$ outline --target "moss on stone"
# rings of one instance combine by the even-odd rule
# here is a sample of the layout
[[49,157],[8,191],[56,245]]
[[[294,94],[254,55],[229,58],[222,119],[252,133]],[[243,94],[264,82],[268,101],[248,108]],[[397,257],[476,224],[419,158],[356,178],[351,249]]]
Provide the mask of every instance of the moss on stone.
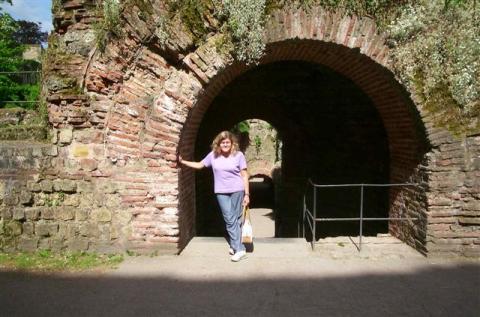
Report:
[[153,6],[151,2],[147,0],[126,0],[123,4],[123,11],[128,10],[134,6],[135,6],[139,9],[141,14],[144,15],[151,15],[154,13]]
[[47,136],[47,128],[42,125],[12,125],[8,126],[0,127],[0,140],[32,140],[41,141],[46,140]]
[[172,0],[167,2],[171,20],[176,15],[178,15],[183,23],[194,37],[197,44],[201,43],[206,37],[209,32],[213,31],[212,22],[214,20],[213,15],[213,10],[214,6],[212,0],[196,0],[176,1]]

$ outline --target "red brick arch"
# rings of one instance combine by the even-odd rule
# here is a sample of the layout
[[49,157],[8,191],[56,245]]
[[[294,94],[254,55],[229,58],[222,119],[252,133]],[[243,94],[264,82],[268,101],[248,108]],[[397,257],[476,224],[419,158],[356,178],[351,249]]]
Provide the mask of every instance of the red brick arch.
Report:
[[[267,25],[267,45],[265,56],[259,61],[260,65],[281,61],[303,61],[321,64],[330,68],[353,81],[372,101],[381,116],[388,138],[391,162],[390,179],[391,183],[400,183],[408,181],[416,181],[422,177],[417,168],[428,146],[424,123],[415,104],[410,100],[401,85],[396,81],[389,64],[388,49],[381,34],[377,33],[374,21],[353,16],[343,16],[339,13],[330,13],[318,8],[308,15],[301,11],[277,12]],[[182,129],[179,144],[179,152],[188,156],[193,156],[196,136],[203,116],[214,99],[228,83],[255,66],[233,63],[215,54],[211,46],[207,44],[185,58],[186,63],[204,87],[199,93]],[[180,192],[180,208],[184,221],[180,228],[180,232],[195,232],[192,228],[194,221],[194,172],[184,171],[179,180]],[[406,212],[403,201],[408,197],[418,195],[414,190],[407,189],[400,192],[392,191],[390,214]],[[393,231],[413,245],[425,238],[414,229],[395,227]],[[423,213],[424,207],[420,201],[415,207],[419,213]],[[180,241],[187,241],[189,237],[184,236]]]

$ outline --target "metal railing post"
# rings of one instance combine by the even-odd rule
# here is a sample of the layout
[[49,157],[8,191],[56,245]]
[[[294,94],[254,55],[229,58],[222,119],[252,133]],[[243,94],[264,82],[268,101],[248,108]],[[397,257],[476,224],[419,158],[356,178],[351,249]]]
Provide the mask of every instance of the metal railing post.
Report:
[[362,183],[360,189],[361,189],[360,194],[361,192],[360,203],[360,220],[359,237],[359,251],[361,251],[362,245],[363,226],[363,206],[364,190],[364,186]]
[[316,186],[313,186],[314,191],[313,196],[314,201],[313,202],[313,228],[312,245],[312,249],[314,249],[314,247],[316,240],[316,228],[317,210],[317,203]]
[[303,197],[303,209],[302,226],[302,237],[305,238],[305,225],[306,209],[306,192]]

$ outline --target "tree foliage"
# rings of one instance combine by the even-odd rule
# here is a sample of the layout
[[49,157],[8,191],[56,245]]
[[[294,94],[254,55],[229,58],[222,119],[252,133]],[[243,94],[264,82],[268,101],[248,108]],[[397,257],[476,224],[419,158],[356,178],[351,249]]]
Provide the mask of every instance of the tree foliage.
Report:
[[13,40],[19,43],[26,44],[41,44],[47,41],[48,32],[43,32],[41,29],[41,24],[29,21],[22,20],[18,20],[17,23],[18,27],[16,31],[12,34]]
[[[26,83],[23,76],[17,72],[34,71],[38,70],[40,66],[38,62],[23,59],[24,45],[16,41],[14,36],[21,26],[7,13],[0,12],[0,107],[12,107],[19,106],[18,103],[13,103],[10,101],[37,101],[39,93],[39,87],[38,83]],[[19,105],[30,109],[36,105],[33,103],[27,103]]]

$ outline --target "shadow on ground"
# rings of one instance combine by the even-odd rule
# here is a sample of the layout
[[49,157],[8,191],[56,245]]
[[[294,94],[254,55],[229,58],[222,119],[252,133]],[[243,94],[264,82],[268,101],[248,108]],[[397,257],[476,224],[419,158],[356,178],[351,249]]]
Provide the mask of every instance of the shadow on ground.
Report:
[[0,272],[0,316],[149,316],[183,316],[187,315],[230,316],[396,316],[476,316],[480,310],[480,265],[467,263],[462,265],[423,268],[408,274],[372,274],[318,278],[248,278],[222,279],[209,276],[200,276],[194,279],[163,276],[145,277],[112,277],[107,274],[67,275],[48,275],[14,272]]

